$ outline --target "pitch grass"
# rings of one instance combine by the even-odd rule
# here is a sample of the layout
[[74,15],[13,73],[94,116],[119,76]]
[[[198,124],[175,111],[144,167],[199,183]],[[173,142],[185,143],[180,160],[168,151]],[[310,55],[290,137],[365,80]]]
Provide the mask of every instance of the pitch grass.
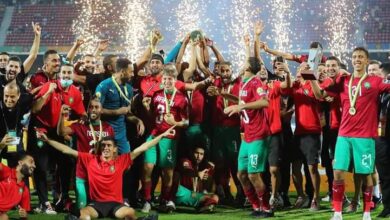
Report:
[[[218,206],[216,212],[212,214],[196,214],[194,209],[185,207],[177,207],[177,211],[172,214],[159,214],[159,220],[236,220],[255,219],[249,216],[251,209],[239,209],[222,206]],[[329,202],[321,202],[321,209],[317,212],[311,212],[306,209],[291,209],[275,212],[275,217],[270,219],[291,220],[329,220],[332,214]],[[61,213],[60,214],[52,216],[41,214],[30,214],[28,217],[29,220],[63,220],[67,214]],[[362,219],[362,205],[359,209],[357,214],[344,214],[342,219],[349,220],[353,220]],[[383,207],[381,206],[371,213],[372,219],[376,219],[376,216],[382,211]],[[17,211],[12,211],[7,214],[9,214],[10,219],[18,219]],[[37,202],[37,196],[32,196],[32,207],[35,207]],[[290,195],[290,201],[294,202],[296,197],[295,195]],[[136,213],[139,217],[143,215],[138,208]]]

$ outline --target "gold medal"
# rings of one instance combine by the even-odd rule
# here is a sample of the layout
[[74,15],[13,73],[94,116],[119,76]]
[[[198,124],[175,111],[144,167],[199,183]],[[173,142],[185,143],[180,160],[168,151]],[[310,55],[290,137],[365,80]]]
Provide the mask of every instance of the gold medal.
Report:
[[351,75],[350,78],[348,86],[348,93],[350,105],[349,112],[350,115],[355,115],[356,113],[357,112],[355,107],[358,95],[361,88],[362,83],[367,77],[367,73],[365,73],[360,79],[357,85],[354,93],[353,94],[352,87],[352,83],[354,78],[354,74]]
[[349,110],[349,114],[353,116],[354,115],[356,114],[356,109],[354,107],[350,107]]

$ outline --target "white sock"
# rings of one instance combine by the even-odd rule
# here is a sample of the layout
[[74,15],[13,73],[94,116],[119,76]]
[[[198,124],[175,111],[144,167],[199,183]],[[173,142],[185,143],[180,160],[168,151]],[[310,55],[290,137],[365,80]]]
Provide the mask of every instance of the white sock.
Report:
[[373,196],[377,197],[378,199],[380,196],[380,189],[379,184],[378,184],[374,186],[373,189]]
[[334,212],[334,216],[342,216],[342,212]]

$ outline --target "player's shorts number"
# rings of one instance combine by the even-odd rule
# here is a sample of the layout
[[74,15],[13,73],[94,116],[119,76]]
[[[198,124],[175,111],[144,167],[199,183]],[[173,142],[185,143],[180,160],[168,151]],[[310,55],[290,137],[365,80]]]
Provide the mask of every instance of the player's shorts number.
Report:
[[371,154],[364,154],[363,153],[362,158],[361,164],[366,167],[367,167],[371,166],[372,162],[372,158]]
[[251,154],[250,157],[250,163],[252,167],[257,167],[258,161],[258,155],[254,154]]

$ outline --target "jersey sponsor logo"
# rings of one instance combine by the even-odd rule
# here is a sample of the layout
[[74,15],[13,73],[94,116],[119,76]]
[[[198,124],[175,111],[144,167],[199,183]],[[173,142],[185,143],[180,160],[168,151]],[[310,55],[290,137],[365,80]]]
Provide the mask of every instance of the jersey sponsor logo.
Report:
[[112,165],[110,167],[110,172],[113,173],[115,172],[115,167],[116,166]]
[[116,92],[112,89],[109,89],[110,92],[114,94]]
[[310,95],[309,94],[309,90],[308,89],[304,89],[304,91],[303,91],[306,96]]
[[[164,103],[165,105],[165,97],[163,96],[158,95],[157,97],[156,95],[155,101],[159,103]],[[175,101],[174,103],[173,99],[170,103],[170,106],[174,106]]]
[[242,97],[246,97],[248,92],[246,91],[248,90],[241,90],[240,93],[241,98]]
[[23,194],[23,190],[24,191],[22,187],[19,187],[19,188],[18,192],[19,190],[19,194]]

